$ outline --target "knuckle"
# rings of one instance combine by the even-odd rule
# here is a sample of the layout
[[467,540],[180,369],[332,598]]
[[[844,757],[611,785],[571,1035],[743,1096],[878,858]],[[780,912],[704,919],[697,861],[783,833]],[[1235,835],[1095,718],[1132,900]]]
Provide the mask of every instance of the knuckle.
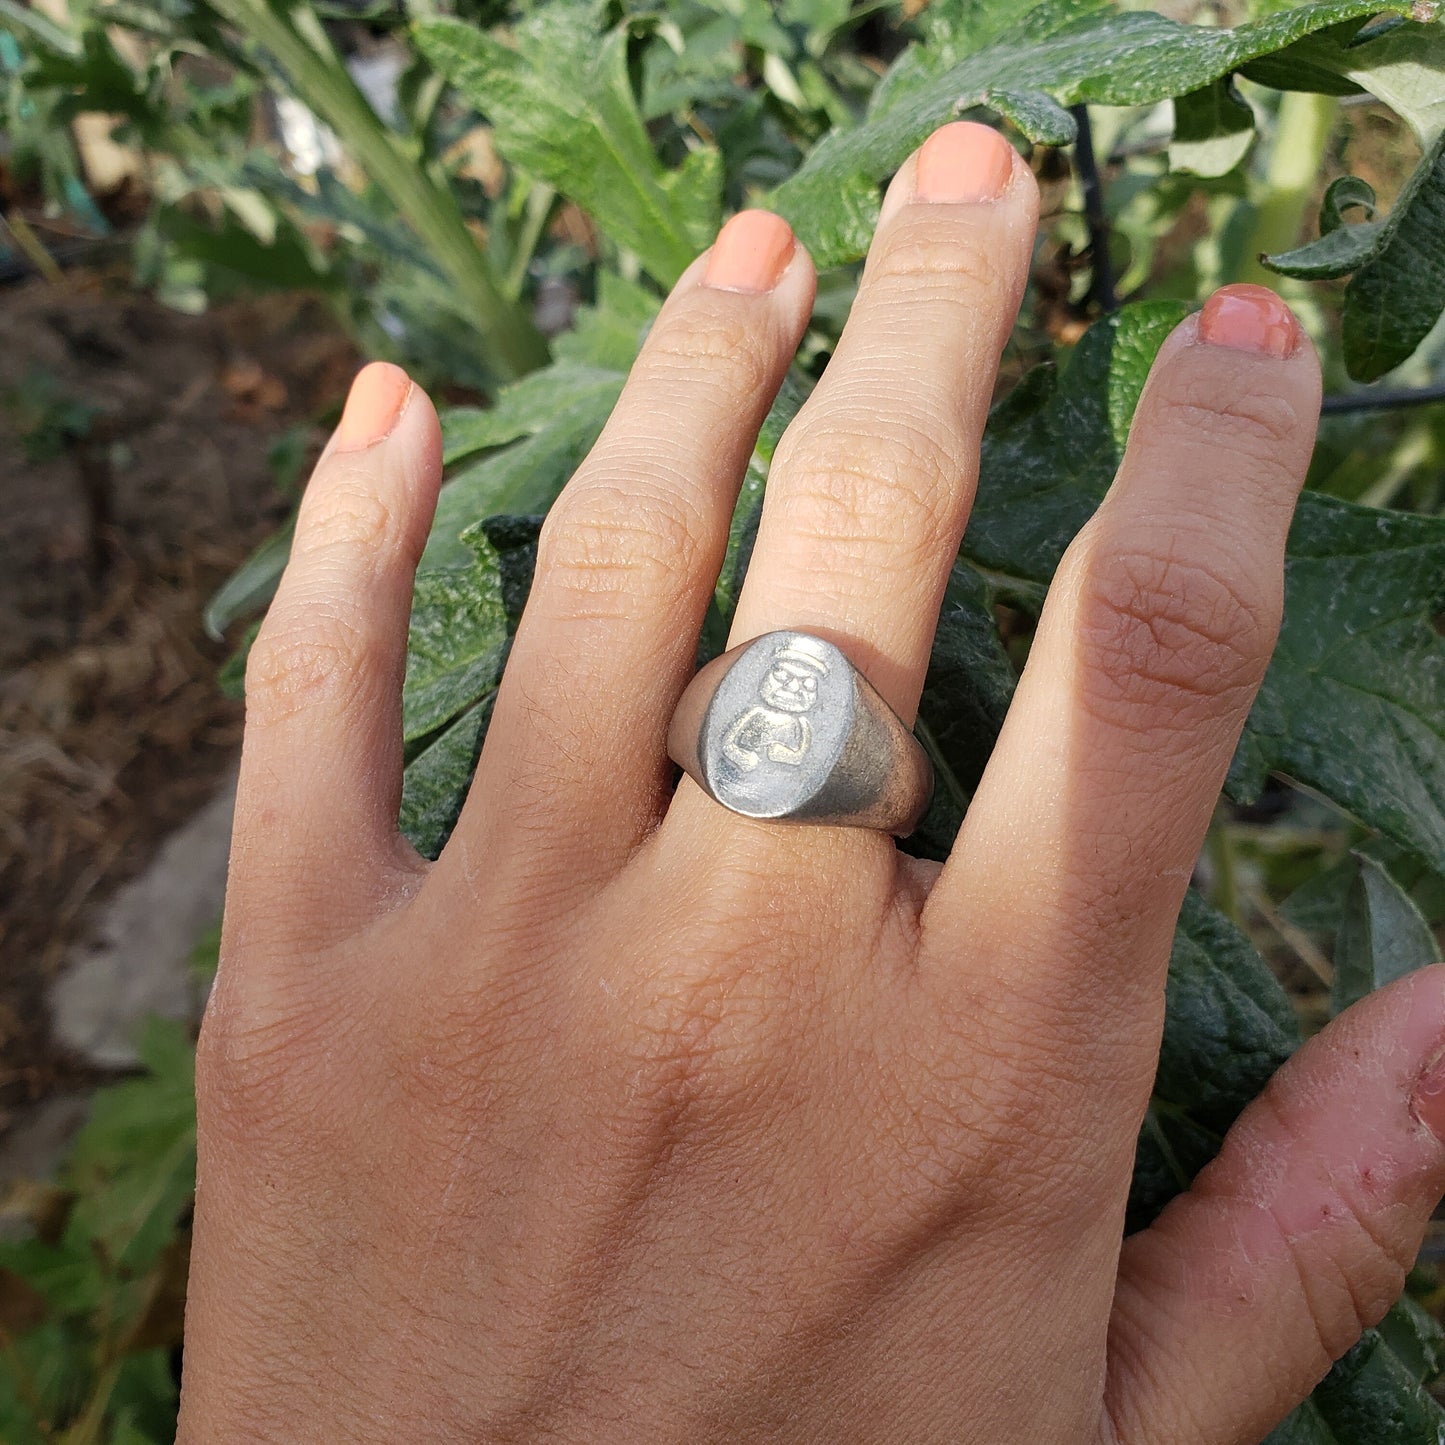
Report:
[[1303,431],[1303,420],[1295,404],[1286,396],[1255,389],[1255,377],[1236,368],[1178,368],[1166,375],[1162,398],[1165,431],[1184,435],[1214,449],[1222,445],[1258,463],[1282,464],[1283,457],[1292,455],[1292,444]]
[[684,495],[685,479],[662,472],[649,486],[640,486],[634,477],[612,476],[610,466],[576,478],[544,521],[538,544],[538,576],[570,596],[591,615],[602,612],[633,615],[639,594],[668,595],[684,590],[699,573],[704,528],[700,516]]
[[[1392,1170],[1385,1169],[1386,1182],[1375,1181],[1369,1165],[1319,1175],[1308,1187],[1313,1195],[1274,1202],[1270,1207],[1271,1222],[1297,1273],[1299,1300],[1329,1362],[1338,1358],[1384,1316],[1401,1293],[1419,1245],[1393,1201]],[[1304,1153],[1315,1145],[1287,1087],[1278,1074],[1261,1096],[1260,1107],[1271,1116],[1286,1149]]]
[[717,971],[671,968],[651,980],[646,988],[638,990],[629,1020],[626,1053],[669,1089],[695,1094],[700,1086],[715,1087],[722,1029],[735,1032],[739,1025],[739,1016],[725,1005],[727,992]]
[[1276,1218],[1275,1225],[1295,1266],[1299,1281],[1299,1299],[1325,1357],[1332,1362],[1344,1354],[1365,1331],[1380,1321],[1402,1292],[1414,1252],[1403,1256],[1342,1192],[1334,1190],[1316,1202],[1318,1224],[1335,1229],[1338,1236],[1323,1259],[1296,1238],[1290,1223]]
[[881,556],[911,572],[920,561],[933,561],[956,541],[971,485],[970,473],[956,447],[926,426],[897,417],[886,433],[866,434],[823,417],[806,429],[786,437],[774,462],[774,475],[787,479],[779,490],[791,533],[846,550],[857,548],[875,566]]
[[760,933],[739,929],[739,896],[757,898],[760,888],[746,879],[747,868],[723,869],[693,896],[688,919],[658,953],[665,965],[629,972],[611,991],[614,1044],[638,1085],[638,1099],[648,1111],[686,1119],[701,1129],[735,1129],[777,1096],[800,1053],[799,1044],[817,1028],[821,1016],[817,1000],[779,962],[779,956],[806,946],[792,934],[805,925],[781,919],[765,941]]
[[897,219],[888,243],[870,264],[868,279],[886,290],[903,289],[910,297],[948,301],[971,300],[978,295],[1003,295],[1005,288],[1004,256],[999,248],[985,244],[983,238],[933,216],[904,214]]
[[327,476],[312,493],[296,538],[296,548],[302,555],[339,549],[366,553],[386,550],[398,534],[398,520],[390,502],[378,488],[375,478],[365,471],[348,468]]
[[1167,550],[1132,549],[1094,559],[1079,591],[1078,631],[1088,662],[1080,675],[1085,704],[1110,723],[1145,732],[1173,719],[1189,726],[1204,717],[1226,716],[1247,702],[1264,674],[1278,625],[1278,603],[1244,582],[1227,560],[1174,554]]
[[776,347],[768,337],[758,335],[757,329],[743,325],[739,317],[718,314],[717,310],[707,306],[695,308],[653,331],[643,357],[647,375],[670,387],[680,386],[712,392],[729,402],[754,396],[771,383],[777,364]]
[[240,1141],[289,1129],[297,1116],[296,1100],[304,1094],[302,1077],[324,1022],[298,998],[218,982],[204,1014],[196,1048],[196,1092],[202,1125],[230,1140]]
[[318,704],[345,704],[371,674],[377,648],[361,628],[337,615],[298,617],[288,611],[268,617],[247,658],[245,688],[248,723],[263,725],[280,722]]

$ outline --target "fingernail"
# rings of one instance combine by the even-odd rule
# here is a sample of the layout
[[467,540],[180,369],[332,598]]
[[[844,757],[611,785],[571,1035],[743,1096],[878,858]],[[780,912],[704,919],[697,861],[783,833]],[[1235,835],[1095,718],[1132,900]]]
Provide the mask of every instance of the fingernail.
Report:
[[764,210],[750,210],[737,213],[723,226],[714,244],[703,283],[714,288],[747,293],[764,293],[772,290],[780,280],[793,254],[795,243],[791,229],[782,218]]
[[1442,1050],[1427,1064],[1415,1086],[1411,1101],[1411,1112],[1438,1138],[1445,1142],[1445,1050]]
[[411,380],[402,368],[386,362],[373,362],[364,367],[353,380],[340,422],[333,436],[332,451],[347,451],[364,449],[380,441],[390,433],[399,418],[412,387]]
[[1251,284],[1238,284],[1219,289],[1206,302],[1200,315],[1198,333],[1200,341],[1233,349],[1258,353],[1282,359],[1292,354],[1299,344],[1299,326],[1291,310],[1274,292],[1265,287]]
[[919,151],[916,166],[914,196],[916,200],[934,203],[963,203],[993,200],[1002,194],[1012,175],[1014,151],[1003,136],[989,126],[973,122],[960,121],[948,124],[933,133]]

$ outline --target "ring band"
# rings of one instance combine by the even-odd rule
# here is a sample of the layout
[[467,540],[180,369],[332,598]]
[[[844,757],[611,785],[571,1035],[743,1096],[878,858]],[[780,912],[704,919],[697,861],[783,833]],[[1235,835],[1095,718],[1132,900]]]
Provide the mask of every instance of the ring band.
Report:
[[933,769],[925,751],[908,728],[836,645],[801,631],[775,631],[741,644],[709,662],[698,672],[681,696],[668,733],[668,753],[717,803],[743,816],[780,821],[862,827],[904,836],[912,832],[927,807],[933,788]]

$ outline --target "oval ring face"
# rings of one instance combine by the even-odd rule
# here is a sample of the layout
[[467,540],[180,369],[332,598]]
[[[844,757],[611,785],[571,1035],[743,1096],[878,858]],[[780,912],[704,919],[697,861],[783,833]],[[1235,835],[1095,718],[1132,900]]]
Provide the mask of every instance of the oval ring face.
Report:
[[711,791],[722,804],[744,815],[763,818],[787,816],[803,807],[829,780],[853,725],[856,696],[852,666],[836,646],[806,634],[784,631],[767,634],[755,640],[730,667],[709,703],[702,728],[700,758]]

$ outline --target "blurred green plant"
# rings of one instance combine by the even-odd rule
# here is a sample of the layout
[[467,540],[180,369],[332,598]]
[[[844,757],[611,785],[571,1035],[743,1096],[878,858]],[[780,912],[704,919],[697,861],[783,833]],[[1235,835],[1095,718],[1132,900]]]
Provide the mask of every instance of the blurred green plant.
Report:
[[145,1075],[99,1092],[55,1186],[30,1202],[37,1230],[20,1240],[0,1239],[0,1436],[10,1445],[99,1445],[159,1445],[174,1438],[177,1383],[173,1357],[179,1351],[195,1165],[194,1053],[192,1040],[181,1025],[154,1020],[139,1043]]
[[21,443],[27,462],[41,463],[55,459],[89,437],[101,410],[94,403],[66,392],[53,373],[32,366],[14,387],[0,394],[0,403]]
[[[21,61],[9,67],[9,113],[59,122],[83,109],[106,109],[147,156],[158,183],[137,256],[141,274],[189,305],[242,282],[319,289],[369,350],[488,392],[491,404],[443,413],[448,478],[417,580],[403,710],[407,757],[400,821],[423,854],[437,855],[464,799],[533,566],[538,522],[602,427],[664,291],[732,209],[770,204],[789,218],[822,270],[813,325],[749,464],[703,644],[721,648],[752,544],[774,446],[836,345],[886,178],[933,126],[960,113],[997,122],[1030,158],[1044,186],[1045,216],[1032,281],[984,442],[978,501],[946,595],[918,727],[941,783],[912,849],[938,857],[948,849],[993,745],[1056,563],[1111,481],[1150,361],[1169,328],[1215,284],[1274,276],[1320,343],[1330,395],[1312,476],[1289,541],[1285,624],[1175,940],[1156,1093],[1140,1138],[1129,1225],[1145,1223],[1213,1156],[1225,1129],[1312,1025],[1400,971],[1432,961],[1445,911],[1445,642],[1433,624],[1445,600],[1445,406],[1445,326],[1445,31],[1430,4],[1368,0],[1235,4],[1238,25],[1189,26],[1112,0],[936,0],[925,6],[822,0],[526,4],[481,11],[413,0],[352,11],[294,0],[78,0],[68,30],[0,0]],[[1357,1346],[1273,1437],[1273,1445],[1421,1445],[1441,1439],[1445,1416],[1425,1387],[1441,1365],[1440,1331],[1409,1300]],[[58,1382],[6,1387],[31,1439],[148,1438],[131,1394],[105,1384],[120,1339],[94,1295],[56,1296],[39,1331],[66,1326],[80,1343]],[[264,96],[299,103],[329,128],[336,153],[305,172],[253,143],[252,116]],[[217,635],[265,607],[290,543],[285,532],[267,542],[212,601],[206,623]],[[402,56],[393,103],[374,111],[342,58],[359,20]],[[44,1261],[69,1237],[50,1231],[6,1264],[44,1296]],[[32,160],[63,199],[67,162],[35,141]],[[570,315],[544,357],[539,322],[559,293]],[[8,1341],[5,1370],[37,1358],[34,1330]],[[1304,971],[1312,986],[1292,1001],[1259,949],[1288,977]],[[156,1374],[146,1408],[167,1409],[173,1382]],[[148,1087],[161,1088],[177,1061],[157,1054]]]

